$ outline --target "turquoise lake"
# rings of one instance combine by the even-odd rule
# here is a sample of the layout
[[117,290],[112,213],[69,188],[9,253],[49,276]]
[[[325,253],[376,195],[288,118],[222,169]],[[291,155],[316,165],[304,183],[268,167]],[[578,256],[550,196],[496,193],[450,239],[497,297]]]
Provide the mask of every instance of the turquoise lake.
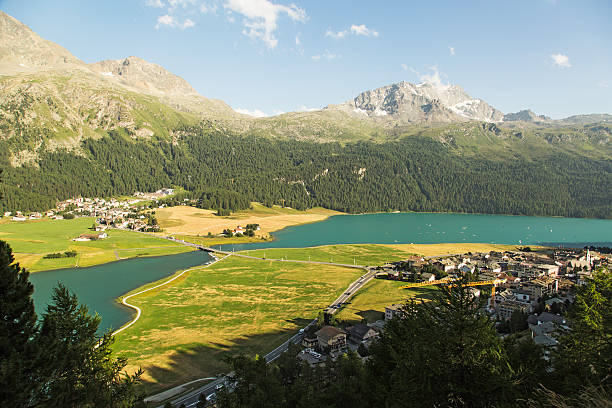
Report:
[[373,243],[384,244],[412,243],[419,244],[450,243],[484,243],[565,246],[583,247],[588,244],[598,246],[612,246],[612,220],[493,215],[473,214],[425,213],[380,213],[378,214],[350,215],[334,216],[320,222],[289,227],[274,233],[275,241],[238,245],[222,245],[221,249],[238,251],[248,249],[307,247],[320,245]]
[[52,288],[61,282],[78,296],[80,302],[87,305],[91,314],[96,312],[101,315],[102,319],[99,332],[103,332],[110,328],[116,329],[129,321],[134,311],[118,303],[116,299],[122,295],[145,284],[158,280],[171,275],[176,271],[204,264],[212,259],[205,251],[194,251],[180,254],[154,257],[129,259],[91,267],[62,269],[35,273],[30,275],[30,280],[33,284],[35,289],[33,297],[37,314],[41,316],[51,297]]
[[[222,245],[220,249],[237,251],[248,249],[305,247],[334,244],[378,243],[383,244],[414,243],[424,244],[465,242],[532,245],[537,244],[556,246],[581,247],[585,245],[612,246],[612,220],[536,217],[491,215],[422,213],[385,213],[381,214],[347,215],[334,216],[320,222],[290,227],[274,233],[275,240],[259,243],[236,245]],[[183,254],[126,260],[87,268],[76,268],[42,272],[31,274],[31,280],[35,287],[34,297],[37,313],[41,314],[49,300],[52,287],[60,281],[77,294],[81,302],[87,304],[91,312],[98,312],[102,317],[101,330],[119,327],[131,319],[132,311],[116,302],[116,298],[135,288],[171,275],[176,271],[203,264],[210,260],[210,256],[202,250]]]

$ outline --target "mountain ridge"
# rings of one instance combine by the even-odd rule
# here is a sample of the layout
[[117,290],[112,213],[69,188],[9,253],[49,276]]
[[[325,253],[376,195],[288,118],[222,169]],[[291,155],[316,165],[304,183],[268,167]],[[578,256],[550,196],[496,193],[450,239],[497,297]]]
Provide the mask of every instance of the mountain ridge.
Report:
[[[419,132],[425,128],[470,122],[487,122],[518,129],[540,126],[583,126],[590,123],[609,121],[610,115],[578,115],[562,121],[545,120],[529,111],[505,115],[481,99],[472,97],[459,86],[443,84],[438,78],[417,85],[404,81],[363,92],[346,102],[310,112],[291,112],[272,117],[256,118],[236,112],[223,101],[202,96],[185,80],[159,65],[134,56],[86,64],[59,45],[43,39],[21,22],[0,11],[0,72],[0,137],[10,140],[10,150],[14,155],[13,164],[24,163],[23,157],[34,159],[33,151],[61,147],[79,150],[79,144],[84,138],[100,136],[109,131],[123,129],[133,138],[147,140],[151,138],[176,140],[176,128],[204,121],[214,128],[233,134],[325,142],[365,140],[383,141]],[[560,139],[571,140],[580,130],[570,129],[572,136]],[[500,137],[505,133],[498,130],[493,133]],[[606,140],[606,130],[598,140]]]

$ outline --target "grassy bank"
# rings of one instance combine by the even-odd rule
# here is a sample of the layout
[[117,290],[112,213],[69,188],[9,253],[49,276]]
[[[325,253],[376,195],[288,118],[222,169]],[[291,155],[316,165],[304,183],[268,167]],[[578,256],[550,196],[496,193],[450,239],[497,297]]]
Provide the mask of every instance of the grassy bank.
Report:
[[[108,238],[96,241],[82,242],[76,242],[71,240],[85,233],[90,233],[94,218],[88,217],[69,220],[57,220],[45,219],[20,222],[5,221],[0,224],[0,239],[7,241],[12,247],[16,260],[31,272],[78,266],[82,267],[91,266],[123,259],[144,256],[169,255],[193,250],[193,248],[183,246],[167,240],[136,232],[121,230],[107,230]],[[44,259],[45,254],[77,251],[77,257],[66,258]]]

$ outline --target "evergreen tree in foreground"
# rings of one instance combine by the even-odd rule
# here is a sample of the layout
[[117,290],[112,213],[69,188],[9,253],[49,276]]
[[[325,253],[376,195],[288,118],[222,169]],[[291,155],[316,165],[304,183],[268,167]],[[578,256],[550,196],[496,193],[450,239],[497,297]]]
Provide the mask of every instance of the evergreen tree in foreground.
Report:
[[101,317],[89,315],[87,307],[79,304],[77,297],[61,284],[54,289],[51,303],[43,314],[41,324],[37,323],[32,297],[33,287],[29,280],[29,273],[14,262],[10,245],[0,240],[0,399],[4,407],[131,407],[138,399],[135,393],[135,386],[140,380],[142,370],[132,375],[121,373],[127,363],[126,359],[111,357],[112,334],[108,332],[100,338],[96,334]]
[[33,342],[33,338],[36,333],[36,316],[32,299],[33,287],[29,280],[29,273],[14,262],[11,247],[5,242],[0,240],[0,400],[7,406],[26,406],[35,387],[34,380],[31,374],[35,367],[37,349]]
[[578,288],[574,304],[568,316],[571,324],[571,330],[567,331],[560,339],[558,346],[553,354],[554,376],[556,380],[553,388],[558,392],[568,392],[577,393],[584,387],[602,387],[610,394],[612,390],[612,274],[602,269],[595,272],[593,278],[587,280],[586,284]]
[[507,353],[488,316],[478,310],[482,303],[482,299],[473,296],[468,287],[460,285],[439,288],[431,302],[421,303],[410,300],[405,304],[401,316],[392,320],[387,324],[379,342],[372,347],[372,357],[370,366],[372,378],[385,379],[375,382],[374,393],[379,395],[385,406],[392,407],[411,406],[415,407],[450,406],[483,407],[514,400],[513,385],[518,379],[511,367]]
[[87,307],[79,304],[76,296],[70,293],[66,287],[60,284],[54,289],[51,303],[43,316],[38,338],[39,347],[47,351],[48,360],[42,366],[45,392],[40,395],[40,402],[49,407],[79,407],[83,406],[108,407],[129,407],[137,400],[133,386],[139,381],[142,371],[129,375],[120,373],[128,363],[125,358],[112,358],[111,346],[114,340],[110,331],[99,338],[96,333],[101,320],[98,315],[93,316],[89,315]]

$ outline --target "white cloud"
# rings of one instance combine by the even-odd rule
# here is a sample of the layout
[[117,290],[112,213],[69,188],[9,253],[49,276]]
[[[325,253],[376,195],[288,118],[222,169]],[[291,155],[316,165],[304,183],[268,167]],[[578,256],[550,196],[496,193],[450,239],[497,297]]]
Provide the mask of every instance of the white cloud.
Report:
[[348,34],[348,30],[346,30],[335,32],[330,29],[329,29],[325,32],[325,36],[339,39],[337,38],[343,38]]
[[351,25],[350,29],[338,31],[332,31],[331,29],[327,29],[324,36],[338,39],[343,38],[350,34],[354,35],[371,36],[378,37],[379,33],[374,30],[369,28],[362,24],[363,25]]
[[293,4],[287,6],[279,4],[275,4],[268,0],[228,0],[224,7],[228,10],[244,15],[243,24],[245,28],[243,34],[254,39],[260,39],[271,49],[276,47],[278,43],[275,33],[278,27],[277,21],[282,14],[286,14],[291,20],[299,22],[305,22],[307,18],[306,12],[302,9]]
[[609,88],[610,86],[610,82],[606,80],[605,80],[598,82],[597,85],[602,88]]
[[275,116],[283,114],[287,112],[280,110],[273,110],[271,115],[259,109],[255,109],[251,110],[243,108],[235,108],[234,111],[238,113],[250,116],[257,118],[261,118]]
[[431,85],[439,89],[444,90],[449,88],[450,86],[449,84],[445,84],[442,79],[438,70],[437,66],[433,66],[430,68],[433,72],[430,74],[419,74],[419,78],[421,82],[419,85]]
[[361,25],[352,25],[350,28],[352,34],[366,36],[371,36],[378,37],[379,33],[377,31],[370,29],[363,24]]
[[147,0],[146,3],[147,6],[157,8],[161,8],[165,7],[165,5],[163,1],[161,0]]
[[168,14],[158,17],[156,27],[154,28],[158,29],[163,26],[182,29],[183,30],[195,26],[195,22],[188,18],[183,22],[178,21],[174,16]]
[[568,68],[572,66],[567,55],[562,54],[558,53],[560,54],[553,54],[549,55],[555,65],[561,68]]
[[204,14],[210,13],[212,14],[216,14],[218,7],[216,4],[208,4],[203,2],[200,6],[200,12]]
[[295,42],[296,46],[300,46],[301,45],[301,41],[299,37],[300,36],[296,36],[295,38]]
[[450,54],[450,55],[454,56],[455,54],[455,48],[450,46],[448,47]]
[[329,51],[330,50],[324,50],[326,51],[322,54],[313,55],[311,58],[316,61],[323,59],[331,60],[334,59],[341,58],[341,55],[339,54],[334,54]]
[[270,116],[261,110],[257,109],[252,110],[241,108],[235,108],[237,109],[233,109],[238,113],[243,114],[258,118],[266,117]]
[[169,10],[172,10],[178,7],[187,8],[187,7],[196,5],[197,1],[195,0],[168,0]]
[[405,71],[409,71],[415,74],[420,77],[422,75],[419,72],[412,67],[407,66],[407,64],[402,63],[401,66]]

